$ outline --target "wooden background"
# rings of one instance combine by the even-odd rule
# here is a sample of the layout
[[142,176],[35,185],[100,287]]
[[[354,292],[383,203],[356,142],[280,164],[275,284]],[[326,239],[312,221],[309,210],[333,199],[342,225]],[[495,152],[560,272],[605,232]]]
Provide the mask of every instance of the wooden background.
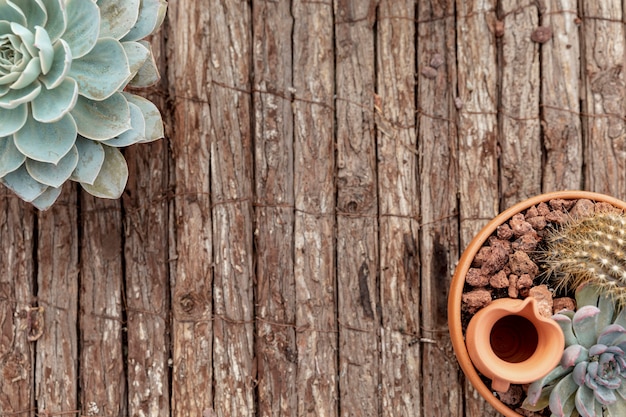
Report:
[[[162,70],[162,82],[145,93],[161,107],[167,138],[152,144],[134,146],[125,151],[132,175],[121,201],[97,200],[69,185],[53,209],[40,214],[3,189],[0,195],[0,417],[17,416],[495,416],[495,412],[467,385],[456,363],[447,334],[446,293],[459,254],[480,227],[502,209],[537,193],[561,189],[586,189],[626,198],[625,0],[525,0],[170,0],[168,18],[153,42]],[[551,28],[552,38],[534,30],[540,26]]]

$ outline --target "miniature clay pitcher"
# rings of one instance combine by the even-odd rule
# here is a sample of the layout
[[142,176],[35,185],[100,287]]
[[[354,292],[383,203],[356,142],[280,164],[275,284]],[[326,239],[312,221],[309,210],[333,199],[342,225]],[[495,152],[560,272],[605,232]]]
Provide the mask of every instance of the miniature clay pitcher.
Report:
[[484,375],[492,380],[492,390],[506,393],[511,383],[519,384],[530,383],[548,374],[560,361],[564,348],[564,338],[561,328],[554,320],[541,316],[538,311],[537,302],[532,296],[523,300],[507,298],[495,300],[475,314],[468,326],[466,333],[466,343],[469,355],[475,367]]

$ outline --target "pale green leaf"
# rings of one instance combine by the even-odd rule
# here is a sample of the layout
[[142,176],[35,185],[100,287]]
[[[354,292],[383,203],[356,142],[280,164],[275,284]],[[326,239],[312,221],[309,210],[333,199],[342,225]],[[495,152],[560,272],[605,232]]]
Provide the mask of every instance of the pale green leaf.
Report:
[[97,197],[115,199],[119,198],[123,192],[128,178],[128,168],[124,157],[118,149],[107,146],[103,146],[105,153],[105,159],[100,171],[93,185],[81,183],[82,187],[89,193]]
[[13,136],[9,136],[5,137],[0,137],[0,177],[3,177],[7,174],[19,168],[24,162],[26,158],[15,146]]
[[0,107],[0,137],[11,135],[21,129],[26,122],[28,115],[28,104],[22,104],[13,109],[4,109]]
[[78,152],[74,146],[57,164],[48,163],[36,161],[29,159],[26,160],[26,168],[32,178],[41,183],[53,187],[60,187],[64,182],[68,180],[76,167],[78,162]]
[[49,187],[36,181],[29,175],[24,165],[23,165],[16,170],[9,173],[3,177],[0,181],[22,199],[27,202],[31,202],[38,197]]
[[29,116],[23,128],[14,134],[15,145],[20,151],[29,158],[38,161],[56,164],[71,150],[75,142],[77,133],[76,129],[76,125],[73,119],[70,115],[66,115],[58,121],[53,123],[42,123]]
[[84,138],[79,135],[75,143],[79,156],[78,163],[70,178],[71,180],[83,183],[93,184],[96,179],[104,161],[105,155],[103,147],[100,143]]
[[37,120],[44,123],[48,123],[57,121],[70,112],[76,103],[78,96],[78,87],[76,82],[71,78],[66,78],[59,86],[50,91],[44,87],[39,95],[31,102],[33,117]]
[[88,98],[99,101],[106,99],[123,87],[130,75],[130,70],[127,57],[123,47],[120,42],[112,38],[104,38],[99,40],[91,51],[86,55],[79,59],[75,59],[68,74],[77,81],[79,86],[79,94]]
[[115,93],[110,97],[103,101],[94,101],[86,98],[79,95],[77,102],[71,112],[77,125],[78,133],[89,139],[98,140],[106,140],[111,139],[131,128],[130,117],[130,112],[128,103],[121,93]]

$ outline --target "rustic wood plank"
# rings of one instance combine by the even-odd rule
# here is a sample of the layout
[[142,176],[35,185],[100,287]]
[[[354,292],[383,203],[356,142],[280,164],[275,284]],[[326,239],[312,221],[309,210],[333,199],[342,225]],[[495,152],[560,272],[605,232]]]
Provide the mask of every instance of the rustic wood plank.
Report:
[[17,415],[31,417],[35,415],[34,368],[34,345],[29,339],[29,335],[38,333],[32,320],[39,317],[36,310],[31,310],[34,299],[34,240],[35,222],[34,209],[27,203],[22,202],[3,186],[0,192],[0,239],[8,244],[0,254],[0,328],[0,378],[2,382],[0,392],[0,415]]
[[83,191],[80,202],[80,226],[81,232],[80,253],[79,332],[80,394],[81,414],[86,415],[93,413],[108,417],[120,417],[128,415],[127,406],[127,387],[123,338],[124,318],[122,293],[123,283],[123,238],[121,205],[119,201],[94,198]]
[[421,278],[422,366],[422,386],[423,410],[432,415],[463,415],[463,386],[458,377],[460,373],[453,351],[448,332],[447,313],[447,295],[455,265],[459,255],[458,241],[457,198],[456,193],[441,190],[454,190],[458,182],[457,163],[457,111],[454,102],[456,91],[456,69],[454,0],[422,2],[418,10],[418,103],[419,112],[418,125],[418,141],[421,220],[420,249]]
[[270,2],[254,0],[253,5],[253,36],[255,152],[255,225],[256,297],[256,350],[258,374],[258,416],[292,416],[297,408],[296,373],[297,355],[295,321],[294,235],[293,132],[293,117],[291,97],[292,79],[292,41],[291,36],[293,25],[289,1]]
[[193,417],[201,415],[206,410],[212,410],[213,398],[213,379],[212,270],[213,256],[210,190],[210,136],[211,124],[209,112],[207,86],[211,78],[206,66],[212,49],[207,31],[211,9],[202,3],[191,0],[179,1],[176,7],[170,7],[164,32],[168,38],[168,51],[170,91],[169,96],[174,99],[172,150],[175,166],[176,190],[174,204],[175,247],[171,251],[172,264],[171,275],[172,343],[172,393],[171,403],[172,415],[178,417]]
[[582,143],[582,132],[580,112],[580,50],[579,19],[577,15],[577,0],[546,0],[545,9],[541,11],[541,26],[551,28],[553,35],[551,40],[541,45],[541,92],[543,143],[545,151],[545,162],[543,166],[543,192],[568,189],[580,189],[582,185],[582,166],[583,162]]
[[625,45],[622,1],[614,0],[602,2],[582,2],[583,34],[582,64],[584,69],[582,76],[584,88],[582,111],[583,116],[585,167],[585,188],[593,191],[605,193],[622,199],[626,197],[626,111],[624,100],[626,83],[624,71],[624,61]]
[[421,373],[420,346],[410,342],[420,335],[419,301],[420,297],[418,236],[419,232],[419,188],[417,175],[415,77],[416,44],[416,5],[414,1],[381,0],[378,11],[376,64],[377,68],[377,138],[379,213],[381,328],[380,362],[381,378],[381,415],[386,416],[421,416],[421,385],[412,383]]
[[250,5],[246,2],[237,3],[226,0],[210,1],[211,17],[209,28],[212,48],[210,67],[212,75],[212,84],[210,97],[211,127],[211,189],[213,226],[214,258],[214,336],[213,349],[215,398],[214,407],[218,416],[238,415],[250,416],[255,414],[255,401],[256,371],[254,357],[254,318],[252,245],[253,241],[252,210],[252,107],[250,78],[252,70],[251,19]]
[[313,2],[294,0],[291,7],[294,18],[293,43],[293,66],[295,98],[294,106],[294,139],[295,229],[296,324],[298,331],[296,338],[298,352],[297,389],[298,397],[297,416],[322,416],[333,417],[338,415],[338,392],[337,343],[335,253],[334,235],[335,215],[334,99],[333,2]]
[[539,108],[540,84],[539,71],[539,44],[530,39],[538,26],[538,13],[537,6],[531,2],[523,5],[517,0],[501,0],[499,4],[503,28],[499,64],[501,90],[499,114],[500,176],[501,204],[504,208],[541,193],[541,151]]
[[[495,29],[496,17],[496,1],[457,0],[456,4],[458,96],[457,105],[461,108],[458,119],[459,197],[460,232],[460,246],[462,251],[474,236],[499,210],[497,155],[497,73]],[[488,403],[474,392],[472,387],[466,383],[465,406],[466,415],[494,416],[498,415]]]
[[459,107],[463,106],[459,112],[459,196],[461,228],[461,247],[464,248],[478,231],[493,217],[498,213],[497,130],[497,86],[495,25],[496,19],[495,10],[496,4],[495,0],[486,1],[470,0],[457,0],[457,47]]
[[78,244],[76,192],[74,187],[66,186],[54,206],[47,211],[39,213],[37,258],[38,264],[37,279],[38,283],[37,298],[43,320],[42,336],[37,339],[35,381],[38,414],[73,413],[77,411],[78,403],[78,344],[76,323],[77,319],[78,293]]
[[167,143],[162,140],[149,144],[139,144],[126,150],[129,167],[129,179],[124,197],[125,227],[124,251],[125,257],[125,285],[127,328],[127,378],[134,383],[128,385],[129,413],[135,416],[169,416],[169,373],[168,360],[170,356],[168,331],[169,321],[168,250],[167,175]]
[[[169,366],[170,350],[169,327],[170,323],[169,250],[169,187],[168,140],[162,139],[148,144],[138,144],[129,148],[125,152],[129,168],[129,179],[123,198],[123,209],[125,213],[125,288],[127,325],[128,379],[134,383],[129,385],[129,414],[135,416],[170,416],[170,397]],[[164,41],[158,32],[149,38],[160,73],[164,75],[159,83],[149,89],[135,92],[153,101],[164,115],[164,123],[171,126],[171,120],[163,110],[168,109],[163,92],[167,86],[166,61]]]
[[348,0],[334,0],[335,26],[336,107],[337,173],[337,284],[339,339],[339,393],[341,400],[341,415],[353,415],[355,410],[360,410],[361,416],[378,416],[380,411],[379,382],[379,328],[378,251],[376,152],[376,138],[374,126],[375,52],[374,24],[376,17],[377,0],[355,2]]

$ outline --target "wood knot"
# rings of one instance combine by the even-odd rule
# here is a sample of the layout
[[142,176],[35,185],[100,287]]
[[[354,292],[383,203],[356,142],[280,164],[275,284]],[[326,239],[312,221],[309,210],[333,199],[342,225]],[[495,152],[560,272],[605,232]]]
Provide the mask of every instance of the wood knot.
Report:
[[188,293],[182,296],[179,301],[179,304],[181,308],[184,312],[189,313],[194,309],[196,303],[195,302],[192,295]]
[[548,41],[552,38],[552,31],[550,27],[544,26],[540,26],[535,29],[531,35],[531,40],[534,42],[542,44],[547,42]]
[[210,316],[210,312],[207,310],[210,303],[206,300],[198,293],[187,290],[176,294],[173,300],[173,306],[175,314],[178,316],[177,318],[185,320],[194,319],[201,319],[205,315]]

